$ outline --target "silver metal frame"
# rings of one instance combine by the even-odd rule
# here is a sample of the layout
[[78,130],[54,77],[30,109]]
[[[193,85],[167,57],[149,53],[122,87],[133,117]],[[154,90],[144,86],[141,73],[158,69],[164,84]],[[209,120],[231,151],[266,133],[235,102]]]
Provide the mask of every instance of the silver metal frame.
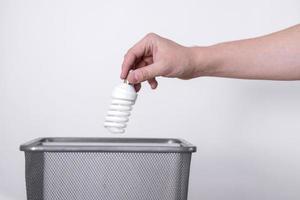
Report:
[[[30,141],[21,145],[20,148],[21,151],[30,152],[167,152],[172,152],[187,153],[196,152],[196,147],[186,141],[182,139],[168,138],[107,138],[103,137],[95,138],[71,137],[48,137],[46,138],[38,138]],[[102,145],[95,145],[95,143],[102,143]],[[72,145],[64,145],[69,142]],[[53,143],[53,145],[45,145],[46,143],[50,144]],[[90,143],[94,143],[94,145],[88,145]],[[108,145],[103,145],[104,142]],[[86,145],[82,145],[84,142]],[[117,145],[121,143],[123,145]]]

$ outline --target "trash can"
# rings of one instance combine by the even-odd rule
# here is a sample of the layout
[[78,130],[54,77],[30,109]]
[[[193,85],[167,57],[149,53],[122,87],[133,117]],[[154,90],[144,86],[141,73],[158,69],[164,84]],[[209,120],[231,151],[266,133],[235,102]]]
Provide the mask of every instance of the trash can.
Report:
[[191,154],[196,151],[196,147],[181,139],[136,138],[39,138],[24,144],[20,146],[20,150],[25,151],[25,166],[27,198],[29,200],[187,200]]

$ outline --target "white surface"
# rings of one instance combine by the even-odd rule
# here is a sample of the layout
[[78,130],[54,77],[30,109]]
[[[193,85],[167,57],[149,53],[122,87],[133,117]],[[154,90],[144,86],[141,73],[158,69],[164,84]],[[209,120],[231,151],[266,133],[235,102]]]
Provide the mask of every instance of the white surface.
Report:
[[[19,0],[0,0],[0,132],[1,136],[0,155],[0,199],[19,200],[25,199],[24,169],[24,158],[22,153],[18,151],[18,145],[35,137],[52,136],[111,136],[103,126],[103,119],[111,100],[110,95],[113,87],[120,82],[119,77],[121,62],[128,48],[148,32],[155,32],[186,45],[206,45],[228,40],[239,39],[265,34],[300,22],[300,0],[283,0],[219,1],[215,0],[195,1],[159,0],[145,1],[54,0],[50,1],[40,0],[23,1]],[[134,108],[126,133],[127,137],[182,137],[198,146],[198,152],[193,156],[190,183],[189,200],[300,200],[300,157],[300,82],[251,81],[210,78],[201,78],[189,81],[183,81],[172,79],[159,79],[160,84],[157,91],[152,91],[145,85]]]
[[124,133],[126,129],[130,114],[137,97],[137,94],[133,86],[129,84],[125,83],[121,83],[114,88],[112,94],[112,101],[107,113],[107,116],[105,117],[104,126],[109,131],[112,133]]

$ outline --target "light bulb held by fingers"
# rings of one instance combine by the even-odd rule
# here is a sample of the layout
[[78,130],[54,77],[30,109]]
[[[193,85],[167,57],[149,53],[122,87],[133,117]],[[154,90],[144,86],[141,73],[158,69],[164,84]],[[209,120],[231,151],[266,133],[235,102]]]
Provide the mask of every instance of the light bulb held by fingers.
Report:
[[125,80],[124,83],[120,84],[114,88],[113,92],[112,93],[112,101],[108,111],[105,119],[104,126],[105,127],[112,133],[124,133],[126,128],[129,117],[131,113],[132,107],[135,103],[137,96],[137,94],[134,87]]

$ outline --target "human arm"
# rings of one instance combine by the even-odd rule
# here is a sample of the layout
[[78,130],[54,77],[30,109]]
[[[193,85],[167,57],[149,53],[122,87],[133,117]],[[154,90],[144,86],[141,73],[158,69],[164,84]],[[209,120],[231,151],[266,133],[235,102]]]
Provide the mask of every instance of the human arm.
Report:
[[300,24],[296,26],[264,36],[250,39],[222,43],[205,47],[185,47],[155,34],[149,34],[130,49],[125,56],[122,66],[121,79],[127,78],[129,82],[135,84],[138,91],[140,87],[140,83],[147,80],[153,89],[157,87],[157,82],[155,78],[159,76],[170,77],[174,77],[182,79],[189,79],[204,76],[211,76],[237,78],[252,79],[285,80],[300,80]]

